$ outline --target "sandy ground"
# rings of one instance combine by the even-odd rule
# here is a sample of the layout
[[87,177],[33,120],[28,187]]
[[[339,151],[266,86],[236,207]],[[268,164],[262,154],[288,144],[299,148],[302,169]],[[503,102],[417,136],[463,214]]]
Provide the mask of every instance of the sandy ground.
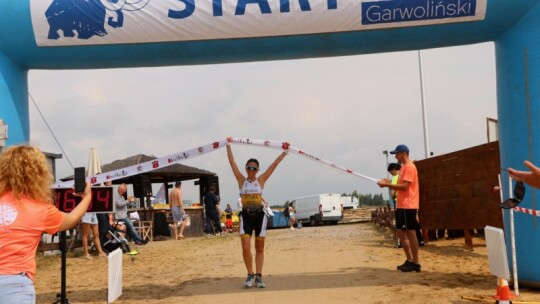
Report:
[[[480,238],[474,238],[474,251],[463,250],[463,239],[436,241],[421,249],[420,255],[422,267],[422,273],[402,273],[395,268],[405,260],[401,249],[394,249],[390,231],[385,228],[378,228],[368,223],[331,226],[309,227],[295,230],[285,229],[269,230],[267,238],[264,277],[267,289],[242,289],[246,273],[242,260],[239,237],[235,235],[210,238],[190,238],[180,241],[169,240],[152,242],[138,248],[140,252],[132,264],[128,255],[124,255],[123,274],[123,295],[114,303],[348,303],[475,303],[462,299],[462,295],[488,299],[496,293],[496,279],[489,272],[485,241]],[[68,261],[68,272],[67,297],[71,303],[107,303],[107,258],[96,258],[92,261],[78,257],[70,257]],[[36,283],[37,303],[52,303],[60,289],[60,258],[39,256]],[[522,290],[519,301],[540,301],[540,291]]]

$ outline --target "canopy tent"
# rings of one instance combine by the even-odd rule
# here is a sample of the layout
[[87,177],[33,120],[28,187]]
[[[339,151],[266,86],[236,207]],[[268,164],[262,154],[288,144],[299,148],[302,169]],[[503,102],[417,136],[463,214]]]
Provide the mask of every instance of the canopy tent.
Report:
[[[152,183],[164,183],[187,180],[198,179],[202,177],[217,177],[216,173],[201,169],[180,164],[175,164],[167,167],[144,173],[144,175],[147,175]],[[102,172],[107,172],[135,165],[156,159],[158,157],[141,154],[132,156],[122,159],[116,160],[110,163],[101,166]],[[137,183],[139,179],[138,175],[128,177],[112,181],[113,184],[123,184],[121,183],[132,184]],[[72,180],[74,175],[71,175],[61,179],[63,181]]]
[[[145,192],[141,190],[141,175],[148,177],[150,183],[162,183],[167,184],[172,182],[197,179],[199,180],[195,183],[200,185],[200,198],[202,202],[202,197],[210,184],[216,184],[217,188],[217,193],[219,193],[219,185],[218,178],[216,173],[201,169],[180,164],[175,164],[170,166],[158,169],[142,174],[127,177],[120,179],[113,180],[112,183],[117,185],[123,183],[132,184],[137,197],[142,197],[137,193]],[[101,168],[103,173],[112,171],[135,165],[156,159],[158,157],[141,154],[128,157],[124,159],[119,159],[107,164],[102,165]],[[75,177],[73,175],[60,179],[63,181],[71,180]],[[168,200],[168,193],[166,193],[167,202]]]
[[[209,176],[216,176],[216,173],[201,169],[180,164],[176,164],[145,173],[150,179],[151,183],[162,183],[187,180],[196,179]],[[111,163],[103,165],[102,168],[103,172],[106,172],[123,168],[156,159],[158,157],[141,154],[133,156],[127,158],[114,161]],[[138,179],[136,175],[113,181],[113,184],[125,183],[130,184],[136,183]]]

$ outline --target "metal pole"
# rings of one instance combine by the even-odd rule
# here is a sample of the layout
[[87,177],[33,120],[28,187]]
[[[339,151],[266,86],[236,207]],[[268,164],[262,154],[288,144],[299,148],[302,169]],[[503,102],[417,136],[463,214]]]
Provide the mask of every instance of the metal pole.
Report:
[[[67,256],[67,245],[66,238],[67,236],[65,231],[59,232],[59,245],[61,252],[61,290],[59,294],[57,294],[57,298],[53,304],[69,304],[69,300],[67,299],[66,288],[66,284],[67,262],[66,264]],[[72,238],[75,236],[71,236]]]
[[[509,212],[510,232],[510,236],[512,256],[512,272],[514,284],[514,291],[517,296],[519,296],[518,274],[517,263],[516,252],[515,237],[514,214],[513,209],[510,209]],[[513,178],[509,177],[509,197],[512,198],[514,197],[512,189],[512,179]]]
[[[386,169],[385,169],[387,173],[387,179],[390,180],[391,180],[390,174],[387,169],[389,165],[388,156],[388,150],[385,150],[381,152],[385,155],[386,159]],[[390,203],[392,199],[391,196],[391,190],[392,189],[388,188],[388,200]]]
[[421,52],[422,51],[418,50],[418,59],[419,65],[420,83],[421,92],[422,112],[423,122],[424,140],[425,154],[425,158],[429,158],[430,156],[429,139],[427,121],[427,112],[425,100],[424,83],[423,76],[422,59]]
[[[388,158],[388,150],[384,150],[382,153],[385,155],[386,159],[386,167],[387,169],[389,165]],[[388,171],[386,169],[387,173],[387,179],[390,179],[390,175]]]

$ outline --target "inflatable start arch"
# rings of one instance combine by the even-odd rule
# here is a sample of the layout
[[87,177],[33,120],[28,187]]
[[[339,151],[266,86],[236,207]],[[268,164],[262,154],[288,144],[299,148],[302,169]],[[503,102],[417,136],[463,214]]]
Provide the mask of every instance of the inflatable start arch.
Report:
[[[358,0],[207,0],[0,0],[0,115],[10,127],[9,146],[29,141],[27,74],[28,69],[80,69],[203,64],[332,56],[423,49],[494,41],[496,47],[498,108],[502,167],[521,167],[524,159],[540,162],[536,156],[540,151],[540,124],[538,117],[540,107],[540,64],[540,0]],[[536,266],[540,251],[540,232],[534,216],[518,213],[516,217],[517,257],[520,281],[540,285],[540,267]],[[521,206],[537,210],[535,198],[528,194]]]

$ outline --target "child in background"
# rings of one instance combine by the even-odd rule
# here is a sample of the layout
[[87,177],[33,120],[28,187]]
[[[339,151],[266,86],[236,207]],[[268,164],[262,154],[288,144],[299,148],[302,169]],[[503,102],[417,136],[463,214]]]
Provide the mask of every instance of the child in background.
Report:
[[226,231],[227,233],[231,233],[233,232],[232,230],[233,226],[232,223],[232,219],[233,211],[230,205],[231,204],[227,204],[227,208],[225,209],[226,219],[226,224],[225,222],[226,227]]

